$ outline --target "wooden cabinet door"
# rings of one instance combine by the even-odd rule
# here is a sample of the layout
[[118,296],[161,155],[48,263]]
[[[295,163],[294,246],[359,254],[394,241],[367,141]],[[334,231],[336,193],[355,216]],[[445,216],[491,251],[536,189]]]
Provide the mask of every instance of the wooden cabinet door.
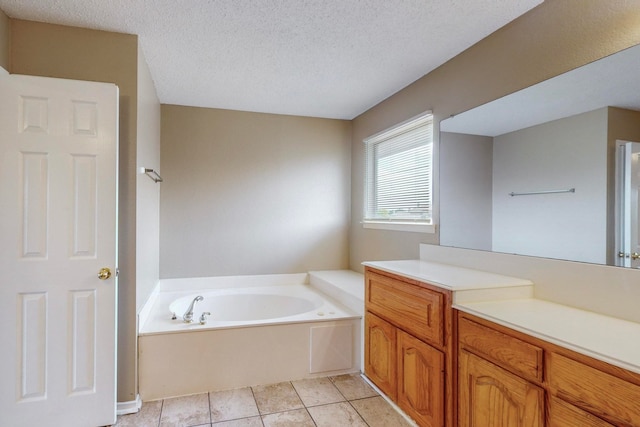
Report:
[[614,427],[614,425],[607,422],[560,399],[554,397],[550,397],[548,411],[548,420],[547,427]]
[[444,397],[445,393],[444,382],[444,354],[438,350],[399,329],[397,333],[398,389],[398,397],[397,402],[400,407],[421,426],[440,427],[444,425]]
[[462,427],[544,427],[544,390],[533,384],[487,361],[465,351],[461,350],[459,356],[459,400],[458,404],[459,416],[458,423]]
[[375,383],[384,393],[395,401],[397,394],[397,374],[396,351],[396,328],[391,324],[372,314],[367,312],[365,316],[365,373],[369,379]]

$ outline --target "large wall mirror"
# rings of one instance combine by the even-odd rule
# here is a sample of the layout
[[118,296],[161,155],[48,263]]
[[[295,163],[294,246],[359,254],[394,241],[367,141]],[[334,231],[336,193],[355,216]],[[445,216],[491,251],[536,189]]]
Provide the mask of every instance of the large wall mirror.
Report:
[[640,268],[640,231],[638,217],[640,174],[640,44],[533,86],[442,121],[440,127],[440,245],[450,246],[628,267]]

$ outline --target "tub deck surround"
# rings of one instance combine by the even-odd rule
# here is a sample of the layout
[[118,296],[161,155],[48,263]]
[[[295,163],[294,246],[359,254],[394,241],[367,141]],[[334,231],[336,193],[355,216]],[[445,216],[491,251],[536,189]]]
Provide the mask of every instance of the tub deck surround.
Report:
[[[140,329],[139,336],[170,333],[191,332],[214,329],[245,327],[247,324],[264,326],[288,323],[298,323],[347,319],[360,319],[361,315],[356,313],[306,284],[288,284],[290,285],[241,287],[226,289],[199,290],[160,292],[154,301],[153,306],[145,322]],[[254,304],[259,311],[261,303],[256,299],[265,295],[268,306],[263,308],[264,313],[257,313],[251,318],[242,318],[233,315],[247,310],[246,306],[240,306],[235,314],[231,307],[235,300],[239,304],[248,304],[250,298],[254,298]],[[287,303],[287,299],[300,301],[300,306],[307,302],[310,309],[293,314],[284,313],[267,315]],[[193,323],[185,323],[182,318],[186,301],[190,301],[198,295],[203,296],[204,300],[195,304]],[[203,312],[210,312],[206,324],[202,325],[197,321]],[[215,304],[223,300],[226,306],[216,310]],[[174,312],[177,319],[171,319]],[[169,308],[174,304],[174,309]]]
[[[359,372],[361,365],[361,315],[355,312],[308,283],[308,274],[296,275],[275,275],[223,278],[173,279],[162,281],[147,310],[146,320],[141,325],[139,336],[139,373],[140,395],[145,401],[192,394],[215,390],[221,390],[331,375]],[[199,294],[205,299],[195,304],[193,324],[182,321],[183,309]],[[203,311],[211,311],[206,323],[202,325],[197,321]],[[285,306],[295,311],[276,313],[273,309]],[[344,276],[354,279],[352,275],[335,272],[334,277]],[[171,303],[176,313],[176,319],[172,320]],[[243,312],[248,319],[240,319],[238,314]],[[239,303],[237,311],[230,307]]]
[[338,301],[354,312],[362,316],[364,315],[364,308],[363,304],[364,298],[364,275],[350,270],[325,270],[321,271],[309,271],[309,284],[320,291]]
[[[364,265],[395,274],[431,284],[453,292],[453,308],[479,317],[541,339],[590,357],[600,360],[636,373],[640,373],[640,323],[616,318],[611,316],[535,298],[535,286],[531,281],[467,268],[421,260],[399,260],[392,261],[365,262]],[[624,295],[611,294],[610,298],[614,299],[624,298]],[[580,292],[576,291],[575,299],[581,298]]]
[[[313,321],[348,319],[359,319],[363,314],[349,308],[336,299],[342,295],[341,291],[331,292],[332,283],[327,281],[323,290],[308,284],[308,274],[286,274],[282,275],[238,276],[184,279],[167,279],[160,282],[158,289],[143,310],[145,317],[141,315],[139,335],[161,334],[224,328],[243,327],[248,321],[254,325],[272,325],[284,323],[297,323]],[[308,300],[311,306],[309,310],[290,315],[286,314],[270,316],[255,316],[260,318],[244,319],[228,315],[218,314],[215,309],[207,308],[218,296],[232,304],[234,295],[239,295],[238,302],[242,304],[249,302],[248,295],[267,295],[269,299],[264,302],[271,302],[271,307],[265,307],[270,311],[276,303],[276,296],[281,295],[291,299]],[[192,299],[199,295],[203,296],[204,300],[195,304],[193,323],[185,323],[182,319],[183,314],[182,305],[172,311],[169,306],[179,300]],[[338,278],[343,276],[353,280],[348,271],[332,271],[332,277]],[[198,320],[202,312],[210,311],[206,325],[201,325]],[[228,306],[223,310],[229,314],[233,314]],[[176,320],[171,319],[173,311],[176,315]]]

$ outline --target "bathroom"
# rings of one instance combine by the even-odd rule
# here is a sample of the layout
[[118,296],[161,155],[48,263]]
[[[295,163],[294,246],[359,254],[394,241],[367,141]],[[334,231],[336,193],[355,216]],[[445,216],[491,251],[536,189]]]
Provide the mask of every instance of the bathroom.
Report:
[[[431,108],[437,121],[531,85],[640,42],[639,4],[605,5],[594,0],[584,7],[568,0],[542,4],[406,88],[351,120],[321,119],[159,104],[136,36],[86,30],[0,16],[0,64],[13,73],[115,82],[120,86],[120,202],[117,402],[136,402],[138,398],[138,316],[160,280],[190,277],[257,275],[270,273],[291,274],[319,270],[351,270],[361,273],[364,260],[418,259],[420,243],[439,244],[439,235],[364,229],[360,223],[363,200],[363,139]],[[158,169],[164,181],[158,184],[137,171],[142,167]],[[51,46],[75,46],[55,52],[59,59],[51,61]],[[242,151],[228,149],[243,140]],[[258,221],[269,226],[257,228],[250,225]],[[113,66],[114,57],[119,58],[118,67]]]

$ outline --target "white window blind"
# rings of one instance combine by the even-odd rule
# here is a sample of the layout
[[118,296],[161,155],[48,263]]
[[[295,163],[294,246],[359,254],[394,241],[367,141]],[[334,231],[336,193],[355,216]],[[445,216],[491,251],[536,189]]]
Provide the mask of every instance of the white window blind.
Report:
[[364,221],[412,223],[430,224],[432,217],[432,157],[433,135],[433,115],[429,112],[364,140],[366,148]]

